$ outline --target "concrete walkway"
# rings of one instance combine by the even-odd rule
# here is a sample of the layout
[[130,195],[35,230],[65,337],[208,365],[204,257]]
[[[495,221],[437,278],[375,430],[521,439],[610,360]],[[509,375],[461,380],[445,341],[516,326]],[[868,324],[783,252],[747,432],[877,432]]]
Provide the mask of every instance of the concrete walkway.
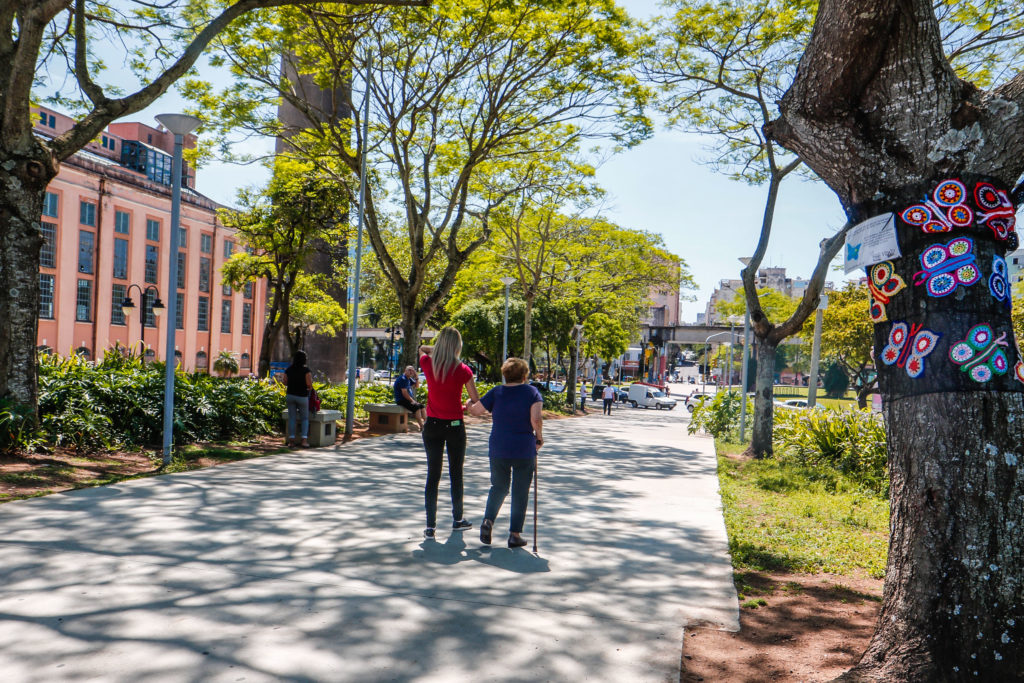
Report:
[[[738,613],[720,507],[711,439],[686,436],[684,408],[672,412],[623,408],[606,418],[595,405],[589,417],[547,422],[539,469],[539,554],[505,548],[508,501],[496,525],[493,547],[480,545],[478,531],[488,485],[486,442],[489,425],[471,429],[466,469],[466,513],[475,526],[470,532],[450,532],[447,479],[442,480],[437,541],[423,541],[422,497],[425,463],[418,434],[362,440],[351,445],[272,457],[0,505],[0,678],[6,682],[86,680],[115,681],[466,681],[678,681],[683,626],[701,621],[737,631]],[[532,507],[524,535],[532,540]]]

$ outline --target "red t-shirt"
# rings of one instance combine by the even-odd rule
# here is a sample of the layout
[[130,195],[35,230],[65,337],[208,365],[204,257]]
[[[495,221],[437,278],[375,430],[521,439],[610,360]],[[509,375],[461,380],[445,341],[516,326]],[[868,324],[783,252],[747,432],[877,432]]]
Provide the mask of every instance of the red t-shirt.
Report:
[[425,354],[420,359],[420,363],[427,381],[428,391],[426,410],[427,416],[447,420],[457,420],[463,418],[462,388],[473,376],[472,370],[466,364],[461,363],[450,371],[443,381],[436,377],[433,372],[431,357]]

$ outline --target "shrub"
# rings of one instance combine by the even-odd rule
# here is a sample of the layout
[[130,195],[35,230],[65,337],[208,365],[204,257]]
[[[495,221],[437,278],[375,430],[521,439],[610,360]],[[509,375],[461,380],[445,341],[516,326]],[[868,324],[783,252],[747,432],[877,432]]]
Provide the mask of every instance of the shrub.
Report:
[[885,493],[888,487],[886,436],[884,425],[879,417],[868,411],[851,409],[842,411],[826,410],[785,410],[776,412],[774,430],[774,446],[778,458],[809,466],[830,468],[841,473],[874,491]]
[[[710,400],[703,396],[691,415],[691,420],[687,430],[691,435],[702,429],[716,438],[730,437],[738,430],[741,411],[741,396],[738,392],[730,391],[720,391]],[[747,415],[753,415],[753,401],[747,398]]]
[[34,417],[30,409],[15,403],[9,398],[0,399],[0,452],[8,453],[18,450],[31,450],[39,443],[40,439],[34,426]]

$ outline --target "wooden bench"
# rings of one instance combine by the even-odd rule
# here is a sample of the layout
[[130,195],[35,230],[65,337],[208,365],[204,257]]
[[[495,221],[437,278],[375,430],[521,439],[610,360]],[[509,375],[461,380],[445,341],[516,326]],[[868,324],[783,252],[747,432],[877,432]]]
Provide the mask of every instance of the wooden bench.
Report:
[[408,427],[409,411],[404,407],[394,404],[366,404],[365,408],[369,415],[369,431],[379,433],[407,433]]

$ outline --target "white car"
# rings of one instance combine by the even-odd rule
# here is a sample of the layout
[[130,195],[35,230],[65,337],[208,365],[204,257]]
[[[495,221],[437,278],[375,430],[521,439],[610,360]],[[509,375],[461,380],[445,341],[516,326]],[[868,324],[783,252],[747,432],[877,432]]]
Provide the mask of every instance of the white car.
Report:
[[692,413],[696,407],[700,404],[702,399],[711,400],[714,398],[714,394],[706,392],[695,392],[686,399],[685,404],[688,412]]
[[628,400],[631,406],[635,408],[640,407],[672,410],[676,405],[677,401],[655,387],[641,384],[631,384],[628,390]]

